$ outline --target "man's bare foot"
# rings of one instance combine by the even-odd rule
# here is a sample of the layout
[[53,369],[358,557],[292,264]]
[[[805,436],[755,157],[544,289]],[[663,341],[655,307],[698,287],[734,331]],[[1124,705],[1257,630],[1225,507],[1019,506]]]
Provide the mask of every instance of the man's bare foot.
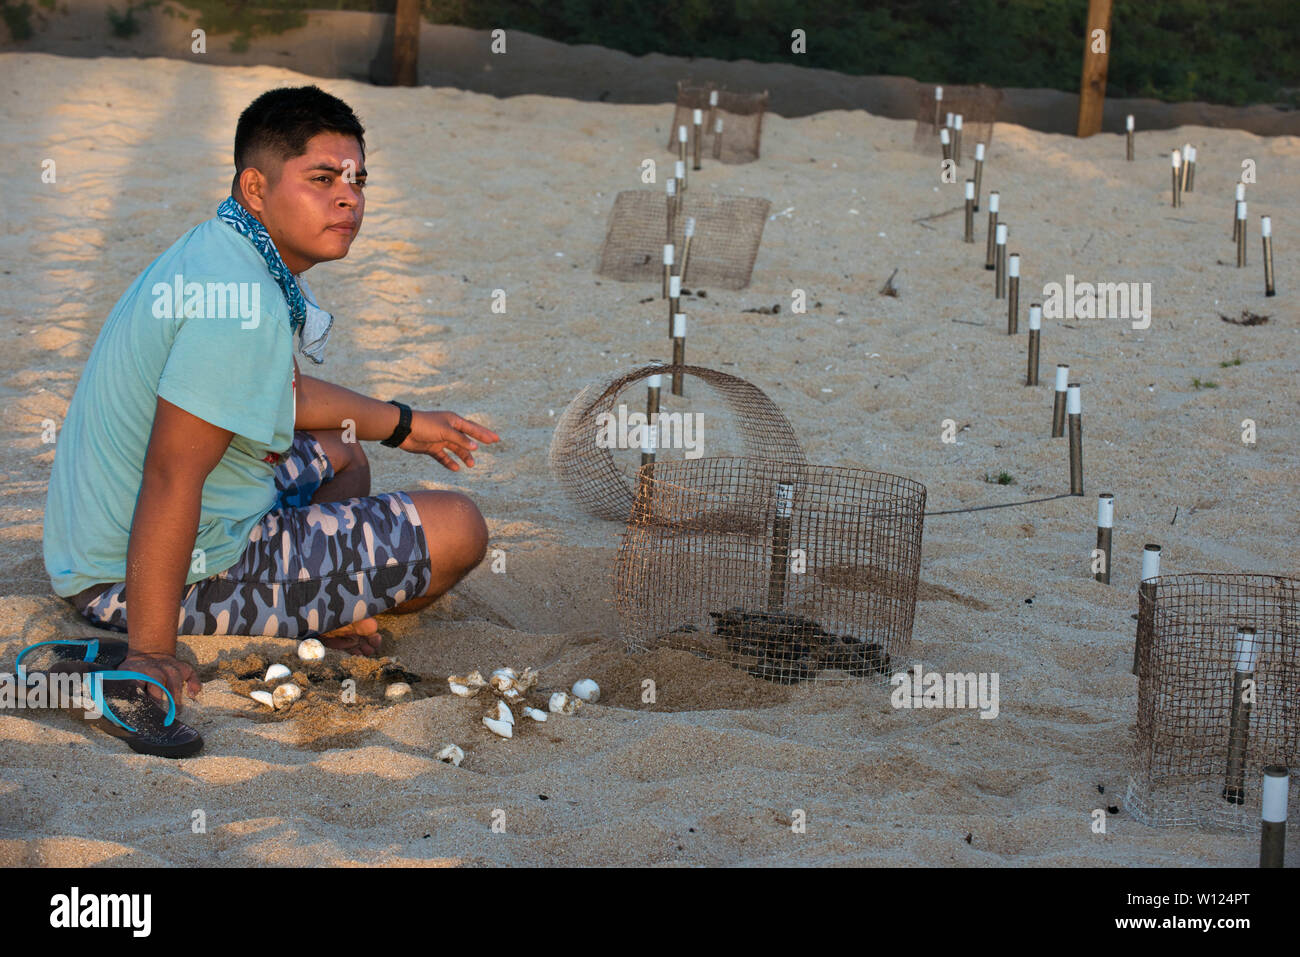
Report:
[[372,618],[365,618],[352,623],[330,632],[321,635],[320,639],[327,647],[367,657],[374,657],[379,654],[382,641],[377,622]]

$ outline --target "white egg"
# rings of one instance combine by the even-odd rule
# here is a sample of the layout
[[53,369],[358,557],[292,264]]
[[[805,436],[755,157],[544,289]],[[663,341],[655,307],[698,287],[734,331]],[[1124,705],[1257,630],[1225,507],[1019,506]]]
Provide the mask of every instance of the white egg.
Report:
[[582,700],[564,692],[555,692],[550,697],[548,704],[549,712],[556,713],[573,714],[583,705]]
[[315,638],[308,638],[299,643],[297,650],[298,657],[305,661],[312,661],[324,659],[325,654],[325,647],[322,642]]
[[250,693],[250,697],[269,708],[275,708],[274,698],[271,692],[258,690]]
[[590,703],[594,703],[598,701],[600,696],[600,689],[597,683],[591,679],[582,679],[574,683],[571,690],[572,694],[586,702]]
[[404,682],[395,682],[387,687],[385,691],[385,697],[388,699],[398,699],[409,695],[412,691],[411,686]]
[[276,687],[272,693],[273,705],[276,709],[286,708],[301,697],[302,691],[296,683],[288,682]]
[[497,714],[496,719],[503,722],[513,725],[514,721],[513,713],[505,702],[499,701],[497,704]]
[[512,724],[494,719],[485,715],[482,719],[483,724],[493,733],[504,738],[511,738],[513,734],[513,728]]
[[524,715],[538,722],[545,722],[548,716],[547,716],[546,712],[530,707],[525,707],[523,710]]
[[442,762],[449,763],[456,767],[459,767],[465,755],[462,749],[453,743],[446,746],[437,754],[437,759]]
[[512,681],[518,676],[514,669],[507,667],[502,668],[498,668],[491,673],[490,678],[496,678],[500,677],[509,679]]
[[267,670],[263,680],[268,683],[290,677],[292,672],[287,666],[278,663],[270,666]]

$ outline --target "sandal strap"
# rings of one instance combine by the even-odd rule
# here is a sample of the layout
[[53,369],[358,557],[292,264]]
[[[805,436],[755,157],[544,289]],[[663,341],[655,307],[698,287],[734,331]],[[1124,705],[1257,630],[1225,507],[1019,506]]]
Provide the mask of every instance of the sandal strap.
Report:
[[143,681],[159,687],[167,697],[169,705],[163,727],[170,727],[175,719],[176,709],[175,701],[170,692],[164,684],[151,677],[135,671],[111,670],[89,672],[86,676],[91,686],[92,701],[100,712],[113,723],[133,733],[138,733],[136,729],[119,719],[106,704],[103,692],[103,680],[115,681],[130,680]]
[[55,645],[66,645],[71,646],[84,645],[86,652],[82,660],[87,662],[92,661],[97,657],[99,649],[99,638],[90,638],[88,639],[56,639],[39,642],[29,646],[20,651],[16,659],[15,668],[17,678],[20,683],[25,683],[27,676],[26,670],[22,663],[23,658],[31,652],[40,647]]

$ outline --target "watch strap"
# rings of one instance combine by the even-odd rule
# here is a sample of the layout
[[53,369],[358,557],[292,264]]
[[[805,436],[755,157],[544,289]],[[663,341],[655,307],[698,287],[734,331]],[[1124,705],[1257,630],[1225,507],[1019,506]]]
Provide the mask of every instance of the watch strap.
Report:
[[392,448],[399,447],[409,435],[411,430],[412,412],[410,407],[396,400],[389,400],[389,404],[395,405],[399,410],[399,421],[394,431],[389,438],[381,441],[382,445]]

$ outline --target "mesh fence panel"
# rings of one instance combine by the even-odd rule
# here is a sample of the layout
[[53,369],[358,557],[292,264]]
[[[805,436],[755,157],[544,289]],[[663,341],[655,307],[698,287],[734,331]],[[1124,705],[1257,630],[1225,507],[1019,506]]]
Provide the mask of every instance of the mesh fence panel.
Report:
[[[752,162],[759,158],[763,119],[769,100],[769,93],[747,94],[733,92],[718,88],[714,83],[700,84],[681,79],[678,83],[677,101],[669,133],[667,149],[676,155],[678,149],[678,127],[685,124],[689,137],[693,137],[693,109],[704,110],[702,161],[706,163],[711,159],[731,164]],[[719,117],[723,122],[720,144],[716,142],[715,121]],[[718,105],[711,109],[709,104],[710,92],[718,92]],[[693,141],[687,144],[693,151]]]
[[[686,219],[694,218],[696,223],[683,284],[740,290],[749,284],[770,206],[769,200],[751,197],[714,196],[695,189],[679,197],[673,220],[673,238],[679,262],[684,248]],[[601,254],[599,274],[621,281],[659,281],[663,273],[663,246],[667,240],[668,196],[649,190],[628,190],[617,194]]]
[[746,455],[767,460],[802,464],[806,461],[792,427],[778,407],[757,387],[738,377],[700,366],[682,365],[647,365],[623,374],[612,381],[593,383],[581,391],[563,411],[555,428],[549,452],[550,469],[575,504],[594,516],[615,521],[626,521],[633,507],[636,474],[633,469],[620,469],[609,446],[601,441],[603,414],[613,414],[620,397],[631,386],[659,373],[664,377],[663,391],[667,405],[668,378],[674,371],[703,382],[725,406],[733,420],[733,433],[739,438]]
[[962,114],[963,121],[961,155],[962,163],[973,163],[976,143],[984,142],[988,148],[991,143],[998,110],[1003,96],[1002,90],[982,85],[968,86],[945,86],[942,101],[936,101],[933,87],[926,87],[919,91],[913,142],[913,150],[941,154],[939,131],[945,125],[947,113]]
[[[1216,825],[1255,831],[1260,823],[1262,769],[1271,763],[1296,768],[1300,746],[1300,580],[1262,575],[1200,575],[1156,577],[1150,631],[1139,652],[1138,712],[1132,774],[1126,803],[1136,819],[1150,825]],[[1251,638],[1238,636],[1253,627],[1254,672],[1238,676],[1239,651]],[[1254,680],[1253,700],[1245,710],[1240,704],[1242,681]],[[1291,775],[1290,806],[1300,806],[1300,775]]]
[[727,662],[756,676],[782,684],[887,677],[910,645],[919,576],[925,487],[905,478],[863,470],[780,462],[756,458],[702,458],[646,465],[639,471],[635,504],[617,555],[614,590],[625,641],[631,651],[667,646]]

